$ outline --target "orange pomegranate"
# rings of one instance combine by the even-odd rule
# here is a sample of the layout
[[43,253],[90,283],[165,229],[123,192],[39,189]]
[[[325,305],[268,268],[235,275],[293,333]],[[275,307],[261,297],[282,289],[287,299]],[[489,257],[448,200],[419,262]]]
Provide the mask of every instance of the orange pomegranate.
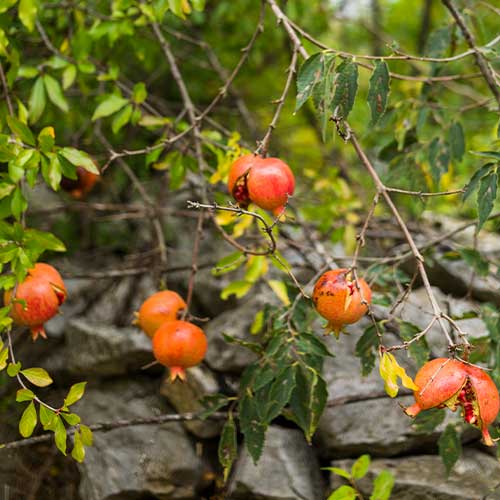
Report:
[[244,208],[251,202],[264,209],[272,211],[276,216],[282,213],[289,197],[294,194],[295,184],[294,176],[288,165],[278,158],[263,158],[250,154],[242,157],[235,161],[231,167],[228,180],[228,189],[238,203]]
[[353,280],[352,273],[347,269],[338,269],[325,272],[317,281],[314,288],[312,299],[317,312],[326,319],[328,320],[327,329],[327,333],[332,331],[337,338],[345,325],[357,322],[368,310],[367,305],[363,303],[363,300],[370,304],[371,302],[371,290],[365,280],[358,278],[357,283]]
[[414,418],[420,411],[432,408],[441,408],[448,407],[454,412],[460,405],[464,421],[479,428],[482,433],[484,443],[490,446],[494,444],[489,433],[488,426],[495,420],[500,408],[500,399],[497,387],[489,375],[480,368],[454,359],[446,358],[437,358],[425,364],[416,375],[415,383],[420,389],[414,392],[415,404],[405,409],[405,413]]
[[185,380],[186,376],[185,369],[199,364],[204,358],[207,348],[207,340],[205,334],[200,328],[193,324],[185,321],[176,320],[163,323],[155,333],[152,342],[154,356],[158,362],[168,367],[170,371],[170,380],[173,381],[177,378]]
[[[12,306],[10,314],[16,324],[27,326],[30,328],[33,340],[36,340],[40,336],[46,339],[46,336],[43,324],[57,314],[59,307],[64,301],[66,297],[66,291],[63,280],[57,270],[48,264],[38,263],[34,268],[28,271],[28,275],[23,282],[19,284],[15,290],[15,301]],[[9,290],[4,293],[4,301],[5,305],[11,304],[13,291]]]
[[136,318],[134,321],[148,336],[152,338],[157,329],[166,321],[172,321],[176,320],[180,311],[186,309],[187,305],[184,301],[176,292],[165,290],[154,294],[144,301],[138,312],[135,313]]
[[88,171],[82,167],[77,167],[76,171],[77,179],[72,179],[65,177],[62,178],[60,185],[62,189],[70,194],[74,199],[83,199],[93,188],[100,176]]

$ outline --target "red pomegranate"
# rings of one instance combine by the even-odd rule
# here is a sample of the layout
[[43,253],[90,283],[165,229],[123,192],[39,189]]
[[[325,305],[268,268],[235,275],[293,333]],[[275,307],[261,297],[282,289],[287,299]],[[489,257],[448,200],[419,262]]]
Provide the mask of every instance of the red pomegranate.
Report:
[[338,269],[325,272],[317,281],[314,288],[312,299],[315,307],[319,314],[328,320],[327,329],[327,333],[332,331],[337,338],[345,325],[357,322],[367,311],[367,305],[363,303],[363,298],[369,305],[371,302],[371,292],[370,288],[364,279],[358,279],[357,282],[361,292],[358,289],[350,271],[347,269]]
[[185,380],[186,376],[185,369],[199,364],[204,358],[207,348],[207,340],[205,334],[200,328],[193,324],[185,321],[177,320],[163,323],[156,332],[153,337],[153,352],[157,361],[170,369],[170,380],[173,381],[177,378]]
[[65,177],[62,178],[60,185],[62,189],[70,194],[74,199],[83,199],[93,188],[96,183],[99,179],[99,175],[93,173],[88,171],[82,167],[77,167],[76,171],[77,179],[72,179]]
[[280,215],[283,211],[289,197],[294,194],[295,184],[294,176],[288,165],[278,158],[264,158],[254,155],[246,155],[235,161],[231,167],[228,182],[228,189],[240,206],[245,207],[251,202],[264,209],[272,211],[276,215]]
[[52,286],[58,298],[60,306],[66,299],[67,294],[64,283],[60,274],[54,267],[48,264],[44,263],[36,263],[34,267],[28,271],[28,275],[34,278],[39,278],[49,282]]
[[500,408],[500,399],[497,387],[488,374],[478,367],[470,365],[454,359],[446,358],[437,358],[425,364],[416,375],[415,383],[420,389],[414,392],[416,403],[404,410],[408,416],[415,417],[420,411],[432,408],[442,408],[447,407],[454,411],[461,405],[464,421],[479,428],[482,432],[484,443],[490,446],[494,444],[487,428],[495,420]]
[[184,301],[176,292],[165,290],[156,293],[146,299],[137,313],[135,313],[136,317],[134,324],[137,324],[148,336],[152,338],[157,329],[166,321],[173,321],[177,319],[179,312],[187,307]]

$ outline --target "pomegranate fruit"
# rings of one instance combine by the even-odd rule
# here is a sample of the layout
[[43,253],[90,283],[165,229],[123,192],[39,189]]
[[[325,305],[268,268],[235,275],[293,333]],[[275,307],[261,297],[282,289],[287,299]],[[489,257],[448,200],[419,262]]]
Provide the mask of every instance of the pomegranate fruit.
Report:
[[263,158],[250,154],[240,158],[233,163],[230,170],[228,181],[228,189],[238,203],[245,209],[251,201],[263,209],[272,211],[277,216],[282,213],[289,197],[294,194],[295,184],[294,176],[288,165],[278,158]]
[[176,292],[165,290],[154,294],[144,301],[138,312],[135,313],[136,318],[134,321],[148,336],[152,338],[156,331],[164,322],[177,320],[179,311],[184,310],[187,306],[184,301]]
[[414,418],[420,411],[432,408],[441,408],[448,407],[454,412],[460,405],[464,421],[479,428],[482,433],[484,444],[491,446],[493,443],[487,427],[495,420],[500,408],[500,399],[497,387],[488,374],[478,367],[470,365],[454,359],[446,358],[437,358],[425,364],[416,375],[415,383],[420,389],[414,392],[416,403],[405,409],[405,413]]
[[177,378],[185,380],[186,376],[185,369],[199,364],[204,358],[207,348],[207,340],[205,334],[200,328],[193,324],[185,321],[176,320],[163,323],[154,334],[152,342],[154,356],[158,362],[168,367],[170,371],[170,380],[173,381]]
[[98,180],[100,176],[88,171],[82,167],[77,167],[76,171],[77,179],[72,179],[65,177],[62,178],[60,185],[62,189],[70,194],[74,199],[82,199],[91,191]]
[[[29,272],[24,281],[17,286],[15,294],[16,302],[13,303],[10,315],[16,324],[27,326],[30,328],[33,340],[36,340],[40,336],[46,339],[46,336],[43,324],[57,314],[59,307],[66,298],[66,291],[64,283],[60,275],[55,268],[47,264],[41,263],[37,263]],[[5,305],[9,305],[12,301],[12,290],[9,290],[4,293],[4,301]]]
[[371,289],[363,278],[357,280],[358,289],[350,271],[347,269],[337,269],[325,272],[317,281],[314,288],[312,299],[317,312],[326,319],[328,320],[327,329],[328,334],[331,330],[335,335],[338,338],[343,327],[347,324],[351,324],[356,322],[366,313],[368,309],[367,305],[363,303],[363,298],[369,305],[371,302]]

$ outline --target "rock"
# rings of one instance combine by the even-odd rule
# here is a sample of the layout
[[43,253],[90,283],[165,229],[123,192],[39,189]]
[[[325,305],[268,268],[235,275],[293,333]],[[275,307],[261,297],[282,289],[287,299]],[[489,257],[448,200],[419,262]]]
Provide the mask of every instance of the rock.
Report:
[[69,322],[65,334],[66,340],[63,355],[56,353],[69,373],[81,375],[115,376],[125,374],[131,371],[139,371],[141,367],[153,361],[153,357],[150,339],[137,328],[131,327],[121,328],[113,326],[105,326],[101,324],[92,324],[83,319],[76,319]]
[[302,432],[294,429],[287,429],[276,426],[270,426],[267,432],[265,446],[259,462],[255,465],[246,450],[242,451],[235,467],[229,490],[228,499],[233,500],[319,500],[323,498],[322,491],[322,484],[319,465],[311,447],[306,442]]
[[[202,471],[202,464],[184,430],[179,423],[167,423],[159,425],[138,425],[94,433],[94,445],[86,449],[86,459],[79,467],[81,473],[80,494],[85,500],[137,499],[149,497],[177,500],[190,500],[197,497],[196,492],[201,481]],[[149,417],[169,411],[158,392],[157,382],[143,377],[135,377],[134,380],[126,379],[109,381],[98,387],[89,386],[84,397],[75,410],[87,425],[92,423]]]
[[[193,412],[195,413],[203,410],[200,400],[203,396],[215,393],[219,391],[219,386],[214,376],[207,367],[200,365],[187,370],[187,378],[185,382],[178,381],[173,383],[165,376],[160,389],[160,392],[179,413]],[[199,438],[211,438],[217,436],[220,432],[223,423],[208,420],[204,421],[200,420],[199,421],[187,422],[184,423],[185,428]]]
[[206,362],[212,369],[223,372],[241,373],[245,367],[256,359],[256,354],[238,344],[230,344],[225,341],[222,335],[224,333],[239,339],[256,342],[256,338],[250,334],[250,328],[258,311],[262,310],[265,304],[271,304],[276,303],[276,298],[269,288],[257,288],[245,303],[241,303],[237,308],[224,312],[208,323],[204,329],[208,339],[208,349],[206,357]]
[[[377,456],[392,456],[417,450],[435,449],[437,440],[447,424],[456,417],[451,412],[447,412],[445,421],[429,434],[425,434],[416,430],[412,426],[413,421],[404,414],[400,406],[410,406],[414,401],[413,396],[404,396],[393,399],[386,396],[378,398],[327,407],[321,418],[315,440],[325,458],[352,457],[367,453]],[[468,426],[463,436],[463,440],[468,440],[478,435],[475,429]]]
[[[500,500],[500,485],[498,479],[500,472],[500,463],[492,457],[477,450],[467,448],[447,478],[444,466],[440,457],[435,455],[408,456],[398,459],[377,459],[373,460],[366,477],[356,483],[364,496],[368,498],[372,490],[374,477],[383,470],[389,470],[396,479],[391,498],[399,500]],[[333,461],[331,466],[349,469],[353,462],[349,460]],[[332,475],[332,489],[338,488],[342,483],[338,476]]]

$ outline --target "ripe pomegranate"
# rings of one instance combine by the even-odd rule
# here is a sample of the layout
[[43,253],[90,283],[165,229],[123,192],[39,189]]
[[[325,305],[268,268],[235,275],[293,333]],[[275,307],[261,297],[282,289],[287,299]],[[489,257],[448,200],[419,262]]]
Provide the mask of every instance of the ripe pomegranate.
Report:
[[165,290],[154,294],[144,301],[138,312],[135,313],[136,317],[134,324],[137,324],[148,336],[152,338],[156,331],[164,322],[176,320],[179,312],[187,307],[184,301],[176,292]]
[[482,432],[484,443],[490,447],[493,443],[487,427],[495,420],[500,408],[500,398],[496,385],[486,372],[478,367],[467,364],[457,360],[446,358],[437,358],[425,364],[416,375],[415,382],[420,390],[414,392],[416,403],[405,409],[405,413],[414,418],[420,411],[432,408],[442,408],[447,407],[454,411],[461,405],[464,421],[479,428]]
[[363,298],[369,305],[371,302],[371,289],[363,278],[356,281],[362,293],[362,296],[358,289],[350,271],[347,269],[337,269],[325,272],[317,281],[314,288],[312,299],[315,307],[319,314],[328,320],[327,329],[327,333],[331,331],[338,337],[344,325],[357,322],[368,310],[367,305],[362,303]]
[[185,380],[186,376],[185,369],[199,364],[204,358],[207,348],[207,340],[205,334],[200,328],[193,324],[185,321],[177,320],[163,323],[155,333],[152,342],[154,355],[157,361],[170,369],[170,380],[173,381],[177,378]]
[[[64,301],[66,297],[66,291],[64,283],[60,275],[55,268],[47,264],[41,263],[37,263],[34,268],[28,271],[28,274],[24,281],[17,285],[15,299],[24,302],[15,302],[12,306],[10,314],[16,324],[23,325],[30,327],[33,340],[37,339],[39,335],[45,339],[46,336],[43,324],[57,314],[59,307]],[[4,301],[5,305],[9,305],[12,300],[12,290],[9,290],[4,293]]]
[[240,158],[233,163],[230,170],[228,181],[228,189],[238,203],[244,208],[251,202],[264,209],[272,211],[276,215],[281,214],[289,198],[293,193],[295,188],[295,181],[294,176],[288,165],[278,158],[263,158],[250,154]]
[[77,179],[72,179],[65,177],[62,178],[60,185],[62,189],[70,194],[74,198],[78,200],[83,198],[91,191],[98,180],[100,176],[88,171],[82,167],[77,167],[76,171]]

